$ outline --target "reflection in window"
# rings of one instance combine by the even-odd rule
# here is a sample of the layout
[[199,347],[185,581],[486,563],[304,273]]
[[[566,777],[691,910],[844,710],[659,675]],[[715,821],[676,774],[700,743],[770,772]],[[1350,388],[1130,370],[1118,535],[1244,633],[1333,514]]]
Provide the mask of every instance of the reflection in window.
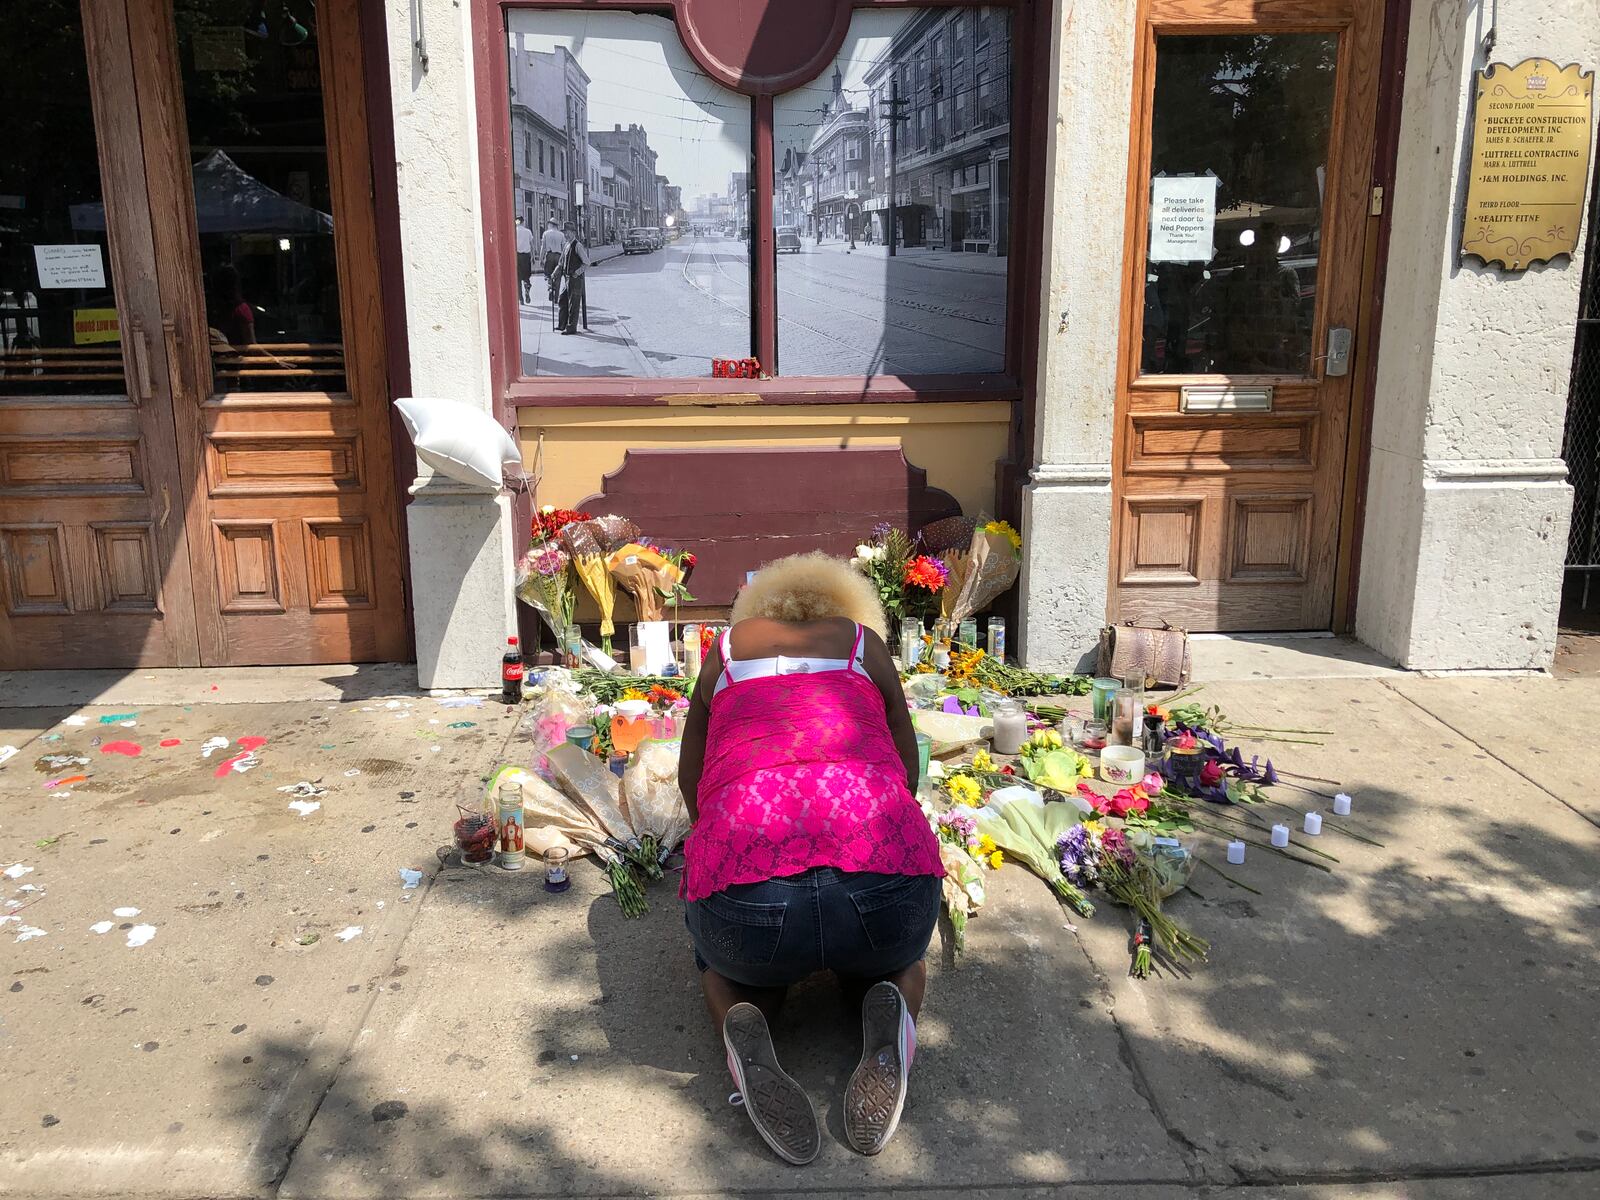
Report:
[[776,98],[774,220],[778,227],[778,366],[784,375],[909,375],[997,372],[1003,369],[1008,250],[1009,91],[988,81],[1010,79],[1009,18],[1004,9],[856,10],[834,67],[810,84]]
[[707,377],[714,357],[742,358],[752,354],[750,239],[752,104],[722,87],[691,61],[668,18],[617,11],[587,13],[520,9],[510,13],[508,43],[512,143],[525,149],[513,162],[518,306],[523,376]]
[[6,38],[22,52],[8,55],[0,79],[0,112],[7,114],[0,138],[0,394],[42,395],[125,392],[119,321],[113,295],[100,176],[80,20],[64,20],[62,9],[19,4],[8,11]]
[[316,10],[311,3],[262,6],[250,0],[180,0],[175,12],[186,107],[201,262],[216,391],[344,390],[345,375]]
[[1142,371],[1147,374],[1308,374],[1320,250],[1322,202],[1337,50],[1335,34],[1249,34],[1199,37],[1169,36],[1158,39],[1151,150],[1152,199],[1142,338]]

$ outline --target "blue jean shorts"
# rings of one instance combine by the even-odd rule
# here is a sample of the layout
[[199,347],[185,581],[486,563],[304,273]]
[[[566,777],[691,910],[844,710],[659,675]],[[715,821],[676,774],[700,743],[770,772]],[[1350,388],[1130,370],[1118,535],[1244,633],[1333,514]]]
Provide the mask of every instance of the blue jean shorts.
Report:
[[940,909],[941,881],[937,876],[851,872],[820,866],[795,875],[732,886],[686,905],[686,921],[695,951],[696,965],[703,971],[709,967],[732,981],[752,987],[789,986],[825,968],[845,979],[874,980],[897,973],[923,958],[931,939]]

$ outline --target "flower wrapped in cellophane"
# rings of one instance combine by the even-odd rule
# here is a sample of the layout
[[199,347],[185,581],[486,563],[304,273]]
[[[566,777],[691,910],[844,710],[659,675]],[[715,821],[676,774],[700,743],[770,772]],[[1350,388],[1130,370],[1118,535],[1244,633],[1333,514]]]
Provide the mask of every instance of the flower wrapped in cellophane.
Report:
[[687,808],[677,781],[680,745],[676,740],[644,742],[632,757],[624,771],[621,790],[628,820],[639,836],[643,853],[661,863],[685,839],[691,827]]
[[611,654],[611,639],[616,629],[613,621],[614,587],[604,559],[611,551],[638,538],[638,529],[625,518],[609,515],[571,523],[560,530],[559,539],[562,547],[570,555],[573,568],[585,588],[595,600],[601,614],[600,629],[602,648],[607,654]]
[[637,542],[629,542],[611,552],[606,559],[606,567],[614,579],[621,583],[634,599],[639,622],[663,621],[667,601],[674,597],[683,577],[682,572],[673,560],[657,549]]
[[1175,839],[1156,839],[1143,829],[1130,832],[1103,820],[1088,820],[1064,831],[1057,840],[1056,850],[1060,872],[1070,884],[1084,891],[1099,888],[1117,902],[1132,908],[1141,918],[1141,930],[1136,938],[1131,974],[1137,978],[1147,978],[1152,968],[1152,950],[1158,950],[1175,960],[1204,960],[1209,950],[1209,943],[1180,926],[1161,910],[1161,900],[1186,884],[1194,860],[1185,854],[1163,854],[1161,842],[1176,845]]
[[536,610],[555,636],[559,647],[566,645],[568,631],[572,628],[576,599],[570,556],[557,542],[550,541],[532,546],[519,562],[516,596]]
[[1066,879],[1062,872],[1057,847],[1058,841],[1072,826],[1082,820],[1086,808],[1072,799],[1047,803],[1039,793],[1020,785],[998,789],[991,793],[985,805],[974,813],[979,834],[990,836],[1005,855],[1021,863],[1047,883],[1058,896],[1083,916],[1091,916],[1095,910],[1081,890]]
[[[983,877],[984,869],[999,869],[1004,856],[992,838],[978,833],[976,820],[969,806],[960,806],[936,816],[934,827],[939,839],[941,858],[945,873],[942,883],[942,896],[954,935],[954,952],[957,957],[965,950],[965,932],[969,918],[981,908],[986,898]],[[958,797],[967,793],[949,788],[950,795]]]
[[1021,537],[1009,523],[995,519],[976,527],[963,567],[964,574],[946,613],[951,621],[958,622],[987,608],[1015,582],[1020,572]]

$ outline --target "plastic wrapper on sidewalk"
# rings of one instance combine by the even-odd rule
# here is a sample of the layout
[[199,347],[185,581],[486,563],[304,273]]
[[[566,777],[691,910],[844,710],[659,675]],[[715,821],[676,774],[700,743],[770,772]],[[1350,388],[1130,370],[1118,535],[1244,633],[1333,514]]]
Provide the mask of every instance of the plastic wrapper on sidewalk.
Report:
[[558,787],[573,801],[592,816],[606,835],[625,845],[636,837],[623,812],[619,801],[620,781],[592,754],[570,743],[551,748],[546,755],[549,770]]

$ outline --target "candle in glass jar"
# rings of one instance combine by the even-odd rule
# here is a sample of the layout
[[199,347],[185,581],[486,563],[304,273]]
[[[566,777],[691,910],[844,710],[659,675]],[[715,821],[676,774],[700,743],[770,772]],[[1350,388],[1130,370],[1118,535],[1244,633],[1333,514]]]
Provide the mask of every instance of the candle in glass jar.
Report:
[[700,628],[698,624],[691,623],[684,626],[682,632],[682,643],[685,676],[690,679],[696,678],[700,672],[703,659],[701,647]]
[[1027,737],[1027,720],[1025,711],[1020,703],[1012,700],[1002,700],[993,705],[993,748],[996,753],[1010,755],[1018,753]]
[[990,617],[987,623],[988,655],[1003,663],[1006,656],[1006,623],[1002,617]]

